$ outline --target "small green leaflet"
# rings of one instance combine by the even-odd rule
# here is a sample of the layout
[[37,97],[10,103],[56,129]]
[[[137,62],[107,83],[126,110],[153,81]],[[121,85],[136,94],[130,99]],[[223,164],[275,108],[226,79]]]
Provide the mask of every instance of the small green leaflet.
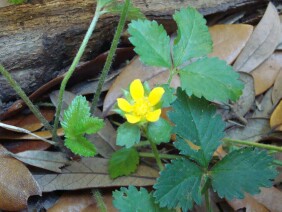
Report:
[[154,196],[159,203],[161,207],[166,207],[170,208],[181,207],[183,211],[187,211],[193,207],[193,202],[200,204],[202,200],[201,197],[201,182],[203,174],[202,169],[194,163],[186,159],[182,158],[183,159],[173,160],[171,164],[166,165],[165,171],[162,171],[160,176],[157,180],[157,182],[154,186],[155,189]]
[[147,133],[148,139],[149,139],[155,143],[157,144],[161,144],[162,142],[166,143],[170,141],[172,129],[172,127],[165,119],[161,118],[158,121],[154,122],[148,124]]
[[68,108],[64,113],[64,120],[61,124],[64,130],[66,139],[65,144],[71,151],[82,156],[94,156],[96,153],[96,149],[92,143],[85,138],[84,139],[84,134],[92,134],[97,132],[103,128],[104,124],[103,120],[98,118],[91,117],[90,108],[87,101],[85,97],[81,96],[76,96]]
[[109,163],[109,173],[111,178],[116,178],[120,176],[128,175],[135,171],[136,171],[137,167],[139,163],[139,155],[135,148],[124,148],[117,151],[112,155],[110,160]]
[[132,186],[129,186],[128,189],[124,187],[120,187],[120,191],[117,190],[113,192],[113,198],[114,196],[113,205],[121,212],[142,212],[140,211],[149,212],[172,212],[172,210],[169,210],[165,208],[160,208],[155,202],[154,198],[153,198],[151,193],[149,194],[147,190],[141,187],[139,192],[136,187]]
[[172,105],[172,110],[168,112],[168,116],[173,123],[175,124],[173,132],[177,134],[177,140],[174,144],[176,148],[180,150],[180,154],[187,155],[192,159],[196,161],[202,166],[206,167],[208,166],[214,152],[220,144],[220,141],[224,136],[223,130],[224,132],[225,125],[222,119],[219,115],[216,115],[216,110],[214,106],[210,104],[207,100],[198,98],[194,96],[188,97],[186,93],[179,88],[177,91],[177,99]]
[[124,147],[129,148],[131,147],[139,142],[141,137],[141,133],[139,128],[137,125],[128,123],[128,122],[123,123],[125,124],[120,125],[117,131],[117,145],[122,146],[126,146]]
[[230,99],[234,101],[238,99],[242,93],[243,83],[237,79],[239,79],[239,74],[233,71],[232,67],[226,64],[226,62],[217,58],[204,58],[196,61],[180,70],[180,74],[181,86],[186,92],[189,96],[194,95],[198,97],[203,97],[210,101],[215,101],[226,102]]
[[267,154],[266,150],[261,150],[249,148],[243,148],[232,152],[226,156],[213,167],[210,172],[211,176],[212,184],[213,189],[218,193],[221,198],[226,198],[230,201],[234,198],[244,199],[244,192],[250,193],[252,195],[259,193],[259,187],[268,187],[272,186],[271,180],[273,180],[277,174],[276,168],[272,164],[273,158]]
[[132,21],[129,25],[128,31],[131,36],[129,39],[131,43],[135,46],[135,52],[140,55],[140,58],[142,62],[148,65],[155,66],[167,67],[171,67],[170,48],[170,39],[162,25],[158,25],[157,21],[140,20]]
[[192,58],[198,57],[205,56],[212,51],[212,40],[210,34],[206,25],[206,21],[200,13],[196,9],[188,7],[189,8],[183,8],[178,13],[177,11],[173,17],[176,22],[178,27],[177,36],[173,50],[174,64],[176,68]]

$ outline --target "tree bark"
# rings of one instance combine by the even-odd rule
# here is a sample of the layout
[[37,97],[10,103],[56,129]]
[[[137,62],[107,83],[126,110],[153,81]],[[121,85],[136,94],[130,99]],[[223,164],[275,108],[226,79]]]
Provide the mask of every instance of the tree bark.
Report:
[[[11,72],[14,77],[21,85],[24,90],[28,93],[35,91],[38,87],[47,82],[58,75],[58,72],[70,64],[77,51],[92,18],[96,3],[92,0],[35,0],[37,1],[17,6],[11,6],[0,8],[0,62],[5,68]],[[149,19],[155,19],[161,22],[166,23],[169,27],[172,14],[178,9],[184,7],[189,6],[197,8],[204,15],[208,15],[235,9],[240,10],[247,7],[255,8],[266,4],[268,0],[132,0],[133,4],[141,9]],[[83,58],[85,60],[92,58],[109,47],[118,20],[118,16],[108,15],[103,15],[99,21]],[[15,93],[2,76],[0,76],[0,103],[3,102],[13,101],[16,97]]]

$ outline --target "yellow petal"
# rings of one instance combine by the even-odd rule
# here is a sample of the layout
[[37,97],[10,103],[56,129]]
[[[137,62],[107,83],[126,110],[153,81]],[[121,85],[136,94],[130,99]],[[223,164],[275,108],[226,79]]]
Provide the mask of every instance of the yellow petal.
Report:
[[125,116],[128,122],[132,124],[134,124],[140,121],[141,119],[141,117],[132,115],[130,114],[125,114]]
[[144,89],[142,83],[140,79],[137,79],[133,81],[130,85],[130,93],[134,101],[138,100],[139,99],[144,98]]
[[147,113],[146,117],[147,121],[152,122],[156,122],[159,118],[161,114],[161,109],[157,109],[157,110]]
[[162,97],[165,91],[162,87],[157,87],[155,88],[150,92],[149,97],[149,101],[151,105],[152,106],[156,106],[154,105],[158,104]]
[[126,112],[131,112],[132,110],[132,105],[130,105],[130,104],[127,100],[122,98],[118,98],[117,101],[118,107],[122,110]]

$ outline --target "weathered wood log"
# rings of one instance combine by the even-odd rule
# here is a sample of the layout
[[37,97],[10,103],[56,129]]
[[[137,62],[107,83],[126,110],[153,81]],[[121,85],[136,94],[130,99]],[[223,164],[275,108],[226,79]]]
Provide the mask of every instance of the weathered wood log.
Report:
[[[75,54],[81,42],[91,20],[94,12],[95,4],[95,0],[36,0],[36,2],[15,6],[11,6],[0,8],[0,64],[10,71],[16,80],[20,83],[22,87],[27,93],[31,93],[43,84],[55,77],[61,69],[69,65]],[[252,7],[252,9],[266,5],[267,0],[172,0],[132,0],[133,4],[138,7],[145,13],[148,18],[161,21],[170,20],[174,11],[182,7],[191,6],[199,9],[202,14],[208,15],[235,9],[240,10],[247,7]],[[106,15],[100,19],[84,56],[83,61],[91,58],[109,47],[118,19],[118,16]],[[0,103],[10,101],[16,99],[16,94],[1,75],[0,77]]]

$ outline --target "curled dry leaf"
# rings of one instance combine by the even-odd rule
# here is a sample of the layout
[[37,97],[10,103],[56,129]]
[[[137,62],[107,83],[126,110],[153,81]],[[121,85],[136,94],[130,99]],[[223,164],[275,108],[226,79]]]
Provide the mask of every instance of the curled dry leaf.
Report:
[[19,161],[7,155],[7,151],[4,147],[0,145],[0,168],[1,172],[0,177],[0,209],[10,211],[17,211],[22,210],[27,207],[27,201],[30,196],[35,195],[41,195],[41,190],[39,186],[27,168]]
[[[120,74],[116,79],[110,88],[105,98],[103,108],[103,114],[108,115],[116,101],[116,99],[123,95],[122,89],[127,89],[130,83],[135,79],[139,79],[142,81],[148,81],[151,88],[157,84],[161,84],[166,83],[169,77],[169,73],[166,68],[146,66],[139,59],[139,57],[135,57],[126,67],[124,67]],[[179,78],[177,76],[173,78],[171,85],[173,87],[178,87],[180,84]]]
[[263,17],[255,29],[249,40],[234,64],[235,70],[243,72],[250,72],[260,65],[260,64],[272,54],[280,41],[281,35],[281,28],[279,16],[277,10],[274,5],[270,2]]
[[135,173],[130,176],[122,177],[113,180],[109,177],[108,170],[108,159],[99,158],[93,157],[95,158],[82,158],[80,162],[74,161],[71,162],[70,166],[63,168],[61,174],[33,174],[36,180],[40,186],[43,192],[48,192],[58,190],[73,190],[89,188],[100,188],[104,187],[125,186],[131,185],[140,186],[146,186],[153,185],[157,176],[158,178],[158,172],[154,169],[144,165],[140,165],[138,169]]
[[282,68],[281,68],[278,74],[273,87],[272,98],[273,104],[276,105],[282,98]]
[[276,107],[271,116],[270,121],[270,126],[276,130],[281,131],[282,131],[282,99]]
[[254,79],[255,89],[256,95],[262,94],[263,93],[271,87],[274,83],[281,67],[282,67],[282,52],[276,52],[269,58],[259,66],[253,71],[251,73]]
[[224,60],[229,64],[231,64],[237,57],[241,51],[245,46],[246,43],[250,37],[253,31],[253,26],[244,24],[237,24],[231,25],[226,24],[222,25],[216,25],[209,28],[209,30],[211,34],[213,42],[213,52],[208,56],[213,57],[218,57],[223,60]]

